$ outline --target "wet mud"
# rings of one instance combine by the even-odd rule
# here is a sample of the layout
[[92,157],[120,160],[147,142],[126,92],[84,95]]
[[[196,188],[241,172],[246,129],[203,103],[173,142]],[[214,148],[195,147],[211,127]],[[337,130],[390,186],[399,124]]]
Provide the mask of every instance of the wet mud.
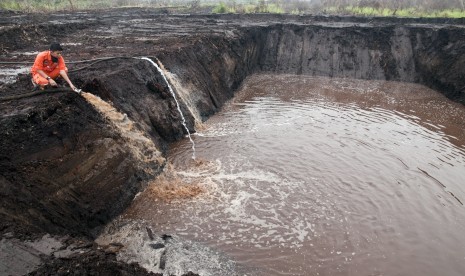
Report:
[[[92,240],[103,230],[105,225],[127,208],[137,194],[165,168],[166,162],[163,158],[171,143],[181,139],[187,134],[167,85],[155,67],[138,57],[149,57],[161,66],[178,96],[188,130],[193,133],[200,123],[216,112],[230,99],[246,77],[254,72],[266,72],[363,79],[390,80],[419,83],[439,91],[454,101],[465,103],[465,80],[462,69],[465,65],[465,32],[463,19],[406,19],[265,15],[170,15],[156,10],[136,9],[51,14],[28,14],[0,11],[0,125],[2,129],[0,149],[0,233],[5,237],[23,240],[40,239],[45,234],[77,237]],[[121,114],[121,121],[130,119],[132,129],[144,134],[151,144],[135,154],[128,145],[131,139],[84,97],[70,91],[58,90],[26,97],[32,88],[29,75],[24,73],[31,66],[36,53],[46,49],[51,41],[60,41],[65,48],[64,57],[68,64],[69,73],[75,85],[109,103]],[[73,261],[52,257],[41,271],[60,271],[59,267],[74,266]],[[89,265],[99,263],[103,255],[96,249],[90,253],[77,254],[74,258],[88,260]],[[107,264],[115,261],[111,253]]]

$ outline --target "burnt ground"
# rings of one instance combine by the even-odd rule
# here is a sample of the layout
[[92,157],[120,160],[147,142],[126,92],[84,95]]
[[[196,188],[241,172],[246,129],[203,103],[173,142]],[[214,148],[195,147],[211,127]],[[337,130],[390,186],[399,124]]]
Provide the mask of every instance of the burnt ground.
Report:
[[[189,131],[195,132],[195,122],[204,120],[217,111],[226,100],[230,99],[247,75],[260,71],[368,79],[381,79],[421,83],[438,90],[453,100],[465,103],[465,31],[462,19],[410,19],[269,15],[174,15],[163,11],[144,9],[116,9],[112,10],[49,14],[28,14],[0,11],[0,124],[2,128],[0,150],[0,234],[9,239],[29,240],[41,237],[46,233],[76,238],[91,242],[106,224],[128,207],[132,200],[166,164],[155,162],[142,163],[128,150],[127,141],[104,116],[78,94],[60,89],[30,95],[32,87],[27,71],[39,51],[46,50],[51,41],[60,41],[65,48],[64,55],[72,82],[83,90],[97,95],[134,121],[137,129],[147,134],[160,152],[165,153],[170,143],[180,139],[186,134],[174,101],[162,77],[150,63],[133,57],[149,57],[160,62],[171,75]],[[67,269],[87,274],[110,275],[141,275],[148,272],[137,266],[117,262],[113,253],[96,248],[90,251],[65,258],[43,258],[47,263],[32,275],[61,274]],[[77,271],[76,264],[83,263]]]

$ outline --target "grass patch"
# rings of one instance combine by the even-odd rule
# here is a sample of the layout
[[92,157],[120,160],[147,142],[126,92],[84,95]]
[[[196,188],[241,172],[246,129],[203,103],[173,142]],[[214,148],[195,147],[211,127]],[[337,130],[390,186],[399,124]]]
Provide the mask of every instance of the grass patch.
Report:
[[[17,11],[32,12],[51,12],[67,10],[76,10],[99,9],[125,7],[141,7],[162,8],[167,6],[158,1],[140,0],[0,0],[0,9]],[[198,4],[197,1],[189,0],[184,3],[172,4],[167,7],[193,9],[198,7],[193,4]]]
[[266,13],[281,14],[285,12],[285,10],[281,7],[276,4],[267,4],[269,5],[260,6],[258,10],[259,10],[260,13]]
[[434,17],[438,17],[455,18],[464,18],[465,16],[465,11],[463,11],[459,9],[447,9],[449,10],[445,10],[437,12],[438,13],[432,16]]
[[0,0],[0,9],[11,10],[15,11],[36,12],[56,11],[69,10],[97,9],[102,8],[108,8],[121,6],[123,1],[119,1],[95,0],[24,0],[20,1],[14,0]]
[[249,5],[244,5],[240,8],[242,8],[242,12],[247,14],[254,13],[258,11],[258,7],[257,5],[247,4]]
[[267,4],[263,5],[257,4],[258,5],[252,4],[241,4],[229,5],[223,2],[221,2],[212,8],[212,13],[243,13],[247,14],[254,13],[262,13],[281,14],[287,12],[280,5],[274,4]]
[[225,0],[220,2],[209,0],[178,0],[174,1],[142,0],[0,0],[0,9],[7,10],[30,12],[55,12],[65,10],[103,9],[107,8],[128,7],[169,8],[174,10],[186,12],[206,12],[210,11],[213,13],[262,13],[279,14],[286,13],[298,15],[299,14],[314,14],[323,13],[335,15],[380,16],[387,17],[391,16],[400,17],[433,17],[456,18],[465,18],[465,11],[459,9],[453,8],[441,10],[435,10],[421,6],[401,9],[392,9],[393,5],[387,6],[392,8],[381,8],[351,5],[329,6],[322,4],[312,4],[312,2],[290,1],[241,0]]
[[[386,8],[382,9],[378,9],[370,7],[347,6],[343,9],[345,13],[361,16],[381,16],[388,17],[386,16],[409,17],[414,17],[435,18],[439,17],[450,18],[465,18],[465,11],[458,9],[452,9],[432,11],[421,10],[421,9],[410,8],[394,10]],[[333,9],[327,9],[327,12],[333,14],[337,14],[341,9],[331,8]]]
[[220,2],[212,9],[212,13],[234,13],[236,12],[234,8],[229,6],[222,2]]
[[21,5],[18,2],[14,1],[3,1],[1,2],[0,3],[0,9],[9,10],[17,11],[22,9]]

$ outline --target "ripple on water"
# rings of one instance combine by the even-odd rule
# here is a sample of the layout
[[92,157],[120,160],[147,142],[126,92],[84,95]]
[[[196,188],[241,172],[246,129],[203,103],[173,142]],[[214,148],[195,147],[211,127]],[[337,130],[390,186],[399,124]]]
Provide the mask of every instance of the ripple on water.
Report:
[[186,183],[202,183],[208,192],[195,198],[174,203],[154,203],[150,196],[140,195],[125,216],[152,221],[157,231],[174,233],[219,248],[243,264],[259,268],[262,275],[340,275],[398,274],[403,275],[458,275],[465,270],[465,243],[462,238],[465,228],[463,172],[465,168],[465,134],[464,129],[465,109],[433,91],[418,85],[391,82],[332,79],[286,75],[255,75],[248,79],[236,97],[206,123],[206,128],[194,136],[198,158],[205,161],[199,166],[192,163],[189,141],[181,141],[171,148],[169,157],[179,178]]

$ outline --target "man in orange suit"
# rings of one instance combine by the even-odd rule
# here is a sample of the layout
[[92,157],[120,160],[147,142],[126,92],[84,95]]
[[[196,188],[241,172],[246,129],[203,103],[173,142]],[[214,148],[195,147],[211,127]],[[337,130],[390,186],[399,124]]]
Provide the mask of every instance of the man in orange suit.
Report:
[[46,86],[50,86],[57,87],[56,79],[61,77],[69,84],[70,88],[76,91],[77,89],[70,80],[67,74],[67,70],[65,62],[61,54],[62,54],[63,49],[59,43],[52,43],[49,50],[39,53],[36,58],[34,64],[31,69],[32,77],[33,84],[43,90]]

